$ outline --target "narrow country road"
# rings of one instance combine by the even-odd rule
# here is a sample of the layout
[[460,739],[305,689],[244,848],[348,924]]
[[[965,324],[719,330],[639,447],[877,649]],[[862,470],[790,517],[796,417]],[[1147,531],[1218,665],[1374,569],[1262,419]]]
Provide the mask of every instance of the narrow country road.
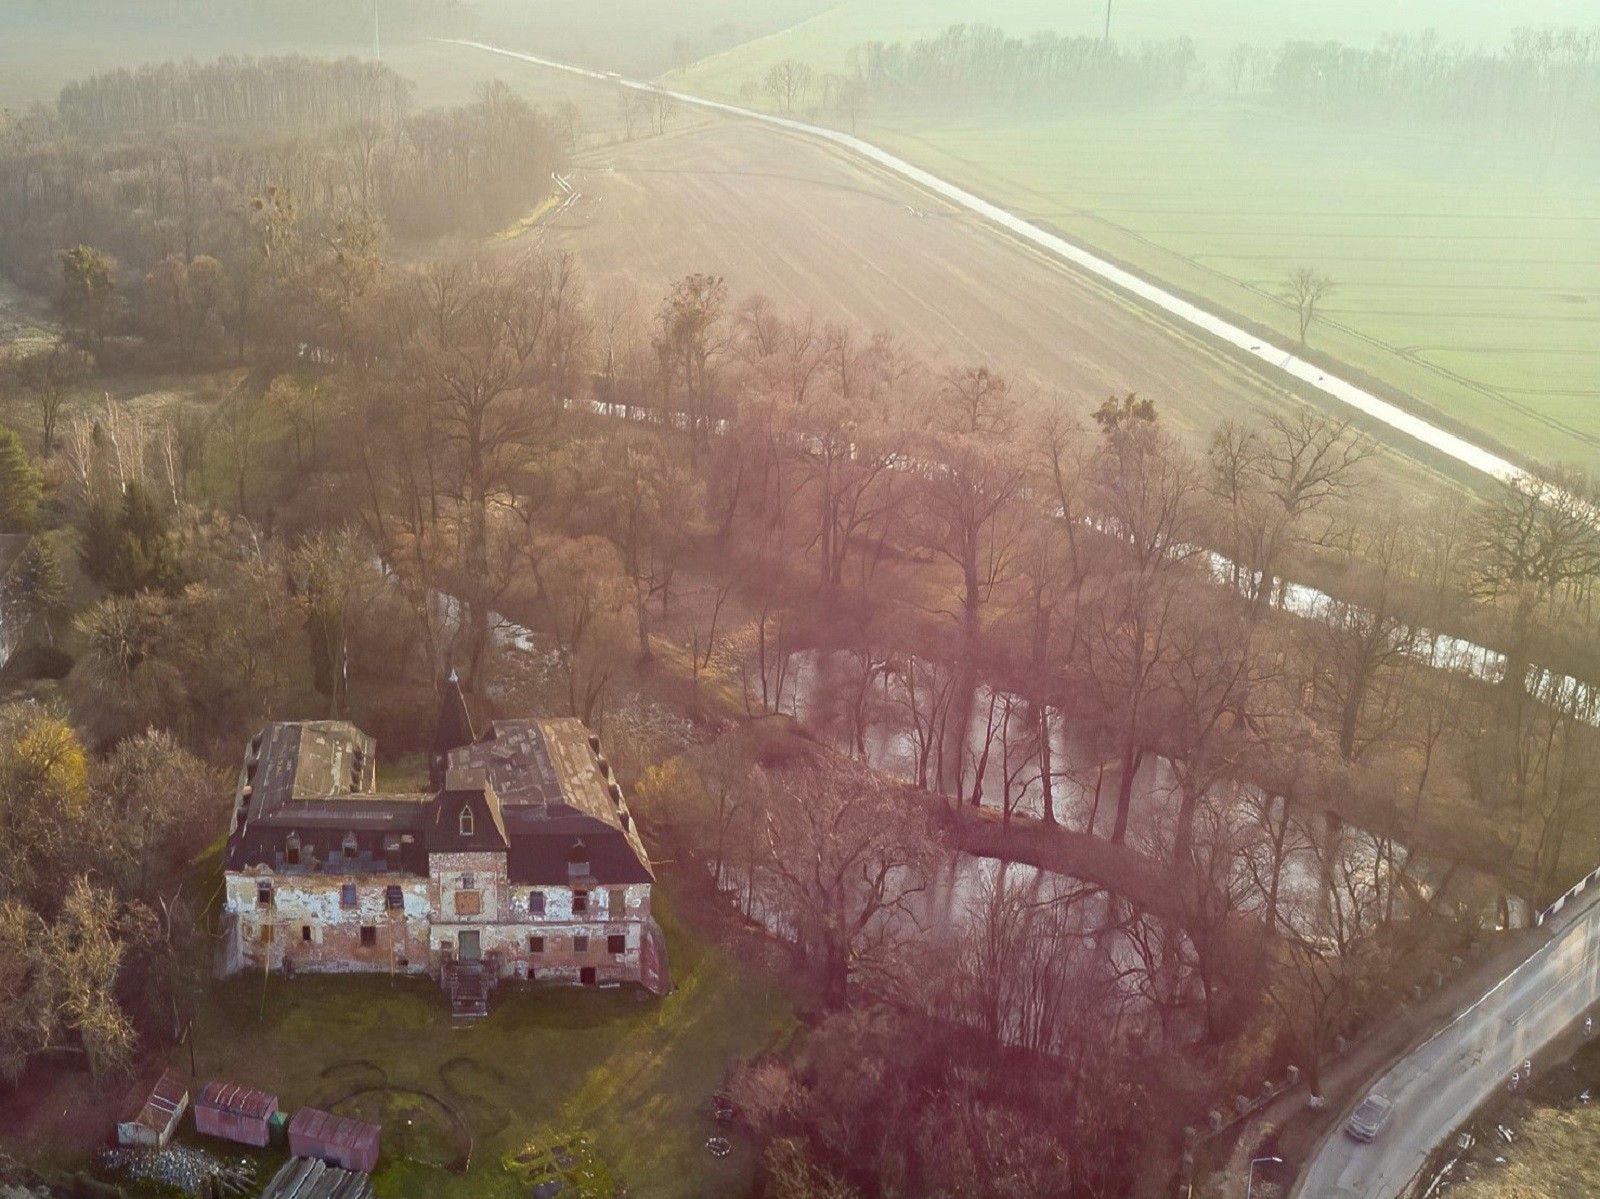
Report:
[[837,130],[716,101],[486,43],[459,39],[438,39],[449,44],[460,45],[633,90],[668,95],[683,104],[748,119],[832,143],[976,215],[1013,236],[1070,265],[1090,273],[1185,324],[1274,369],[1286,373],[1301,383],[1477,472],[1505,481],[1527,478],[1527,472],[1503,458],[1311,363],[1291,352],[1115,264],[861,138]]
[[1362,1144],[1335,1130],[1303,1171],[1294,1195],[1306,1199],[1389,1199],[1403,1195],[1434,1149],[1523,1064],[1600,1000],[1600,898],[1593,898],[1553,925],[1552,938],[1464,1013],[1390,1069],[1372,1087],[1396,1104],[1391,1123],[1375,1142]]

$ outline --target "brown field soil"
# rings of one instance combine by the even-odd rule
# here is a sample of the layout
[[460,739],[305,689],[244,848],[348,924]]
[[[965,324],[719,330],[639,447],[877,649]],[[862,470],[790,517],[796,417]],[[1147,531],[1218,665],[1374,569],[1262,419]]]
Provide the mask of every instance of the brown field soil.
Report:
[[[671,282],[693,271],[723,275],[735,303],[759,293],[785,313],[810,312],[863,333],[885,329],[921,358],[945,365],[987,364],[1008,375],[1025,395],[1062,397],[1085,416],[1106,396],[1132,391],[1155,400],[1172,429],[1199,448],[1222,422],[1289,410],[1307,402],[1153,312],[959,210],[830,146],[741,120],[681,111],[667,133],[622,140],[606,85],[572,80],[563,91],[584,109],[586,137],[569,177],[580,198],[503,247],[519,252],[536,247],[573,251],[598,292],[634,287],[644,321]],[[513,85],[549,102],[559,73],[477,52]],[[1396,452],[1392,461],[1414,485],[1435,495],[1443,480],[1432,469]],[[472,54],[464,48],[439,47],[440,53]]]
[[1026,389],[1092,405],[1110,393],[1133,390],[1153,398],[1178,426],[1207,430],[1225,416],[1281,409],[1287,395],[1125,301],[982,226],[976,219],[814,142],[743,122],[718,120],[581,154],[571,182],[584,198],[546,226],[549,242],[576,252],[598,281],[621,279],[637,285],[646,301],[672,280],[695,270],[725,276],[735,301],[760,293],[783,313],[811,312],[859,331],[887,329],[918,355],[944,365],[987,363],[1004,371]]

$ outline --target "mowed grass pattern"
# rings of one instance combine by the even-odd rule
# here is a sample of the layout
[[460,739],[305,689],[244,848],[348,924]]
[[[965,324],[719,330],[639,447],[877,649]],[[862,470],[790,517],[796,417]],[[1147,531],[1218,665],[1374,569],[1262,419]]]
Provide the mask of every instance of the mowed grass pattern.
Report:
[[870,131],[891,148],[1221,308],[1294,335],[1294,311],[1283,297],[1285,277],[1297,266],[1313,266],[1337,283],[1311,345],[1391,384],[1480,436],[1538,460],[1600,464],[1600,174],[1578,166],[1553,170],[1538,153],[1518,154],[1502,142],[1477,148],[1459,138],[1295,120],[1260,103],[1216,98],[1123,111],[1086,107],[1049,115],[901,116]]
[[[750,1182],[754,1151],[741,1139],[728,1159],[711,1158],[703,1142],[715,1130],[709,1103],[733,1060],[774,1047],[794,1028],[790,994],[776,978],[730,949],[709,945],[674,920],[659,888],[657,911],[667,932],[677,989],[659,1001],[634,988],[501,987],[485,1020],[454,1024],[439,986],[426,980],[365,976],[240,977],[213,986],[197,1023],[197,1063],[202,1079],[219,1078],[274,1091],[287,1111],[309,1103],[384,1121],[383,1157],[375,1181],[380,1195],[393,1199],[512,1199],[528,1192],[502,1165],[509,1156],[581,1135],[631,1196],[674,1199],[741,1193]],[[444,1110],[457,1112],[472,1135],[471,1168],[465,1175],[440,1168],[459,1151],[459,1134]]]

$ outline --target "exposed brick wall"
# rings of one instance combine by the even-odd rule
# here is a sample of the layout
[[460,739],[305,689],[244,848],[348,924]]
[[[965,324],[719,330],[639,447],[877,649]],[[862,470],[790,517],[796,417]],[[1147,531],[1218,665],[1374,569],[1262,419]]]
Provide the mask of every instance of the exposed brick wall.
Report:
[[[309,971],[391,971],[425,972],[430,969],[429,934],[431,908],[428,881],[409,876],[388,874],[364,875],[302,874],[275,877],[264,872],[228,873],[226,880],[226,910],[237,918],[240,968],[284,968],[286,964]],[[272,883],[272,904],[264,906],[259,902],[258,887],[263,881]],[[388,889],[399,886],[403,907],[397,911],[388,908]],[[345,887],[354,886],[354,904],[346,904]],[[362,928],[371,928],[370,945],[363,937]]]
[[[235,920],[237,953],[229,956],[222,970],[284,968],[314,972],[435,972],[445,957],[456,955],[461,931],[477,931],[483,957],[493,954],[502,976],[578,983],[584,967],[594,968],[597,983],[638,980],[643,926],[650,918],[650,884],[587,890],[587,911],[573,914],[573,887],[509,887],[502,854],[444,854],[433,857],[429,879],[397,874],[350,875],[306,874],[274,876],[263,870],[227,874],[225,912]],[[458,901],[464,875],[470,875],[480,908],[477,914],[462,912]],[[399,887],[403,905],[397,912],[387,906],[390,887]],[[272,884],[272,904],[258,903],[258,888],[263,881]],[[530,900],[536,889],[544,896],[544,913],[533,912]],[[614,935],[625,938],[621,954],[612,953],[607,940]],[[543,938],[540,951],[533,950],[533,937]],[[580,936],[588,938],[586,949],[577,948]],[[354,904],[344,890],[354,886]]]

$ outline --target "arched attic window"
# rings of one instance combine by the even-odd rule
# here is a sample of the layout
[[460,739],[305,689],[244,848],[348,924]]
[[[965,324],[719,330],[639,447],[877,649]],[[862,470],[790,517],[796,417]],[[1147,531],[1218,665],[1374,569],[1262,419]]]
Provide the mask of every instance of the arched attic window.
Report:
[[462,837],[471,837],[474,832],[474,817],[470,807],[463,807],[459,815],[458,822],[459,832]]

